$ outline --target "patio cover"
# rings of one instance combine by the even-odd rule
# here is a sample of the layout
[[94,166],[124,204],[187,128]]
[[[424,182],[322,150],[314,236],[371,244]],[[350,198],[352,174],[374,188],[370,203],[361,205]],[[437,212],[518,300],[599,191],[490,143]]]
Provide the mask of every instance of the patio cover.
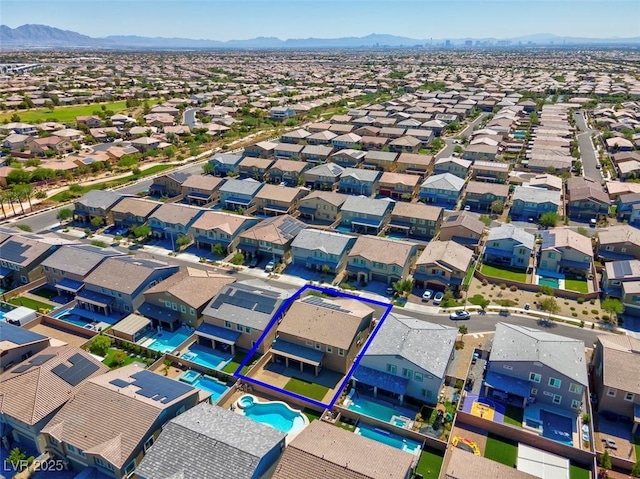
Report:
[[147,302],[144,302],[138,309],[139,313],[149,318],[159,321],[171,324],[179,319],[179,312],[171,309],[158,307]]
[[151,324],[150,320],[140,315],[135,314],[131,314],[113,326],[113,330],[132,336]]
[[352,377],[357,381],[362,383],[380,388],[393,393],[402,395],[405,394],[409,381],[407,378],[401,377],[360,365],[357,368]]
[[324,356],[324,352],[320,351],[286,341],[282,340],[275,340],[271,348],[272,352],[281,356],[315,366],[319,366],[321,363]]
[[281,213],[286,213],[289,211],[289,207],[282,206],[278,205],[276,205],[270,204],[272,205],[268,205],[264,206],[264,210],[267,211],[271,211]]
[[56,289],[72,293],[76,293],[84,287],[84,283],[66,278],[61,281],[55,285]]
[[498,373],[489,371],[486,377],[485,383],[494,389],[519,396],[527,399],[530,395],[530,382],[525,381]]
[[90,290],[85,289],[76,294],[76,298],[84,302],[88,303],[93,304],[100,307],[106,307],[112,304],[116,300],[113,297],[103,294],[95,292]]
[[485,249],[485,254],[504,257],[511,257],[513,254],[513,252],[498,248],[494,247],[489,247],[488,245]]
[[560,266],[565,267],[579,269],[588,270],[590,267],[590,263],[588,262],[573,261],[571,260],[562,259],[559,263]]
[[540,276],[549,278],[560,279],[564,279],[565,277],[564,273],[559,273],[554,271],[539,269],[535,272]]
[[207,323],[202,323],[195,332],[197,335],[209,338],[230,345],[234,345],[242,333]]
[[380,228],[381,224],[382,224],[382,220],[377,221],[373,220],[363,219],[352,219],[352,224],[364,226],[369,227]]
[[0,279],[3,279],[11,274],[13,270],[10,269],[6,267],[0,267]]
[[235,197],[229,197],[224,200],[226,203],[239,204],[237,205],[247,206],[251,203],[252,199],[246,199]]

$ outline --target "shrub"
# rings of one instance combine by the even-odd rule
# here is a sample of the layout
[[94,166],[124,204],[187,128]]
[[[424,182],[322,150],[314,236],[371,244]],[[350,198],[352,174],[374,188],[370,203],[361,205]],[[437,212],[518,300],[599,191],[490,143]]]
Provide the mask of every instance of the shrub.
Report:
[[568,308],[571,310],[569,311],[575,311],[576,308],[572,306],[573,307]]
[[483,279],[482,281],[482,285],[485,286],[489,285],[488,284],[488,280],[487,279]]
[[590,314],[597,315],[598,315],[599,312],[597,312],[599,311],[594,309],[590,311],[592,313]]
[[610,316],[607,314],[603,314],[602,316],[602,320],[606,322],[610,321]]
[[513,285],[509,288],[511,290],[509,291],[516,292],[518,290],[517,286]]
[[93,338],[90,344],[89,348],[90,352],[99,356],[106,356],[111,345],[111,339],[101,334]]
[[578,313],[577,312],[573,312],[572,315],[573,317],[577,317],[578,315]]
[[595,305],[596,300],[594,299],[592,299],[588,302],[592,305]]
[[587,310],[583,310],[582,313],[583,315],[587,315],[588,313],[588,311]]
[[585,301],[586,300],[582,297],[578,297],[577,299],[577,303],[579,304],[583,304]]
[[579,326],[582,328],[584,328],[585,323],[584,320],[581,320]]
[[505,290],[507,287],[508,286],[504,283],[501,283],[499,286],[499,287],[501,290]]

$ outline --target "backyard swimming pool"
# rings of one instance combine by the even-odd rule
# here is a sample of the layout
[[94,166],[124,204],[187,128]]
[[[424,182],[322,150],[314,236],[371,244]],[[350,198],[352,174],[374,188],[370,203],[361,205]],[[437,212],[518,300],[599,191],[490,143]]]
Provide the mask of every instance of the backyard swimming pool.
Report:
[[[173,351],[188,338],[192,334],[191,330],[183,327],[175,331],[162,330],[158,333],[156,333],[150,337],[144,338],[137,342],[150,349],[164,353],[169,353]],[[144,343],[150,340],[154,340],[151,343],[147,344]]]
[[571,446],[573,446],[573,430],[572,421],[570,418],[563,416],[541,409],[540,412],[540,418],[542,425],[542,431],[541,435],[546,438]]
[[368,438],[385,444],[415,455],[419,455],[422,447],[419,442],[391,433],[382,429],[376,428],[363,424],[357,427],[355,433]]
[[277,401],[272,401],[258,402],[254,395],[244,395],[237,400],[236,405],[242,412],[247,417],[253,420],[267,425],[286,433],[296,433],[303,429],[308,423],[308,419],[299,411],[293,409],[283,402]]
[[89,329],[93,329],[89,327],[94,321],[82,317],[76,314],[67,311],[57,316],[56,319],[84,328]]
[[559,289],[559,280],[555,278],[539,277],[538,282],[539,285],[544,286],[549,286],[555,289]]
[[225,367],[230,362],[233,357],[230,353],[225,353],[214,349],[194,344],[190,346],[188,351],[181,356],[187,360],[211,369],[219,370]]
[[179,379],[181,381],[203,390],[211,393],[210,399],[215,404],[218,400],[228,389],[226,384],[212,377],[202,375],[196,371],[190,370],[182,374]]
[[[391,422],[394,416],[404,416],[412,418],[416,415],[417,411],[412,411],[406,408],[395,406],[363,397],[361,394],[357,393],[357,395],[352,398],[352,402],[349,404],[348,409],[373,418],[387,422]],[[395,423],[401,420],[397,419],[393,424],[403,428],[406,423],[400,424]]]

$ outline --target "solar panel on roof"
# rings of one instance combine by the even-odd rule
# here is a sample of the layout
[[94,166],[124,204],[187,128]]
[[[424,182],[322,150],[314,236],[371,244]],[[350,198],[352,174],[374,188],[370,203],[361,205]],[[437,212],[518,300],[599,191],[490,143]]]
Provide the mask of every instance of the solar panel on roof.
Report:
[[30,246],[29,245],[25,245],[11,239],[3,243],[1,254],[3,259],[11,262],[20,264],[26,259],[25,252],[29,250]]
[[192,386],[173,380],[145,370],[137,372],[131,376],[135,381],[131,384],[139,388],[138,394],[144,397],[151,398],[164,404],[171,402],[194,389]]
[[49,360],[56,356],[55,354],[43,354],[33,358],[26,363],[17,367],[13,371],[13,373],[21,373],[26,371],[33,367],[39,366],[45,363]]
[[24,364],[26,365],[21,365],[17,367],[13,370],[13,373],[22,373],[30,369],[32,365],[28,364]]
[[45,338],[44,336],[5,322],[0,322],[0,338],[3,340],[9,341],[15,344],[21,345],[40,340]]
[[111,381],[110,380],[110,384],[114,385],[114,386],[122,388],[127,387],[130,383],[122,379],[118,378],[115,379]]
[[615,277],[619,277],[628,276],[632,274],[631,264],[627,261],[616,261],[612,263]]
[[72,386],[76,386],[90,376],[100,367],[79,353],[75,353],[68,361],[73,365],[60,364],[53,368],[52,372]]

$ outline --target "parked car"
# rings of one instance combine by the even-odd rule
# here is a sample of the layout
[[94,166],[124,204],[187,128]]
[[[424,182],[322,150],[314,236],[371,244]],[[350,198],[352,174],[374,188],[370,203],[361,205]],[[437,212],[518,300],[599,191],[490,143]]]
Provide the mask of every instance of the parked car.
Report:
[[272,260],[268,262],[265,268],[265,271],[269,273],[272,272],[275,268],[276,262]]
[[257,258],[255,257],[251,259],[247,264],[249,268],[254,268],[257,266],[258,262]]
[[439,305],[442,301],[444,296],[444,293],[442,292],[437,292],[434,297],[433,302],[435,305]]
[[456,311],[458,312],[451,313],[450,316],[449,316],[451,320],[466,320],[470,319],[471,315],[468,311]]
[[471,206],[469,205],[465,205],[464,207],[464,211],[471,211]]
[[432,299],[434,292],[433,290],[428,289],[426,290],[425,290],[422,296],[422,301],[426,302]]

